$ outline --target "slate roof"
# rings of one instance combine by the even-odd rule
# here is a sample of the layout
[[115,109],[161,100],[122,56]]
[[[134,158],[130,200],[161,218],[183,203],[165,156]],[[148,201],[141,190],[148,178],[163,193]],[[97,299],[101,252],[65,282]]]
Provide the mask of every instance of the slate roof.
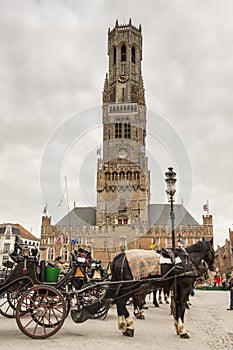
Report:
[[[158,226],[169,226],[170,224],[170,204],[150,204],[148,209],[149,213],[149,226],[155,225]],[[200,226],[200,225],[187,210],[182,204],[174,204],[174,210],[175,218],[174,222],[175,226],[179,226],[181,225],[185,226],[190,225],[190,227],[195,226]]]
[[[62,231],[63,229],[68,230],[70,226],[73,230],[77,227],[90,226],[96,226],[96,207],[75,207],[58,222],[54,225]],[[150,204],[148,208],[149,218],[149,226],[155,225],[158,226],[170,226],[170,204]],[[175,226],[179,226],[181,225],[185,226],[190,225],[190,227],[195,226],[201,226],[186,209],[182,204],[174,204],[175,222]]]
[[91,226],[95,226],[96,224],[96,207],[75,207],[58,222],[55,226],[58,227],[58,225],[61,231],[65,227],[69,231],[69,227],[73,229],[76,227]]

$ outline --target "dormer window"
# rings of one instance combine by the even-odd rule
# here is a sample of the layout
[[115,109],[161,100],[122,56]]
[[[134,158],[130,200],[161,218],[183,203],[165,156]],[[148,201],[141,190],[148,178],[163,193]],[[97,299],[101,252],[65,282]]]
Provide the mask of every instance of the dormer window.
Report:
[[5,233],[9,235],[10,234],[12,234],[12,227],[13,226],[9,225],[5,227],[7,228],[6,229]]

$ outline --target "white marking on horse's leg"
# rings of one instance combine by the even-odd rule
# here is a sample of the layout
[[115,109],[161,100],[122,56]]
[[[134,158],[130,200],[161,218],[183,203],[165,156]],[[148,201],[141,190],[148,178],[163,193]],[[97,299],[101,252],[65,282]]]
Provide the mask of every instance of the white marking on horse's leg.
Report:
[[187,331],[185,329],[184,324],[181,319],[180,317],[178,320],[178,333],[181,337],[185,335],[185,336],[189,337]]
[[120,331],[125,332],[127,328],[127,324],[124,316],[122,315],[123,316],[118,316],[118,326],[119,330],[122,330]]
[[138,307],[134,309],[134,314],[137,319],[145,319],[144,312],[144,310],[139,308],[140,307]]
[[174,326],[177,333],[178,333],[178,323],[176,319],[174,317]]
[[130,316],[127,318],[126,319],[127,329],[131,329],[134,330],[135,329],[134,326],[134,322],[132,317]]

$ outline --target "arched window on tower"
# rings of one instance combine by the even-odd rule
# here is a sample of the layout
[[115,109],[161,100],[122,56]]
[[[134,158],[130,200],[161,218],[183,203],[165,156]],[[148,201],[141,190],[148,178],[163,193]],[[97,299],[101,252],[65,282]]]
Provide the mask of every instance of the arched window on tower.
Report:
[[114,47],[113,50],[113,63],[115,66],[116,62],[116,47]]
[[131,126],[129,121],[126,121],[124,125],[124,136],[126,139],[130,139],[131,137]]
[[122,124],[120,122],[116,122],[115,125],[115,138],[122,138]]
[[135,63],[135,47],[132,47],[131,50],[131,59],[132,63],[136,64]]
[[106,172],[105,175],[105,180],[110,180],[110,172]]
[[127,173],[127,180],[132,180],[132,173],[133,172],[129,171]]
[[125,174],[122,170],[120,173],[120,180],[124,180],[125,178]]
[[124,45],[122,45],[121,50],[121,61],[126,61],[126,46]]
[[122,95],[121,102],[125,102],[125,90],[126,89],[122,88]]
[[115,180],[116,181],[118,177],[117,171],[116,173],[115,170],[112,174],[112,180]]

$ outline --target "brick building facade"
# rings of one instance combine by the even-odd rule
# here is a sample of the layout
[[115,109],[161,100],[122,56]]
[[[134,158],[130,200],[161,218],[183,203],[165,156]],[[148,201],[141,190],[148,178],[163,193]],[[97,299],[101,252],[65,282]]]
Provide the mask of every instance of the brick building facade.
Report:
[[216,251],[216,255],[215,262],[217,269],[221,275],[224,273],[230,274],[233,269],[233,232],[230,228],[229,230],[229,239],[226,239],[225,243],[222,247],[218,246]]

